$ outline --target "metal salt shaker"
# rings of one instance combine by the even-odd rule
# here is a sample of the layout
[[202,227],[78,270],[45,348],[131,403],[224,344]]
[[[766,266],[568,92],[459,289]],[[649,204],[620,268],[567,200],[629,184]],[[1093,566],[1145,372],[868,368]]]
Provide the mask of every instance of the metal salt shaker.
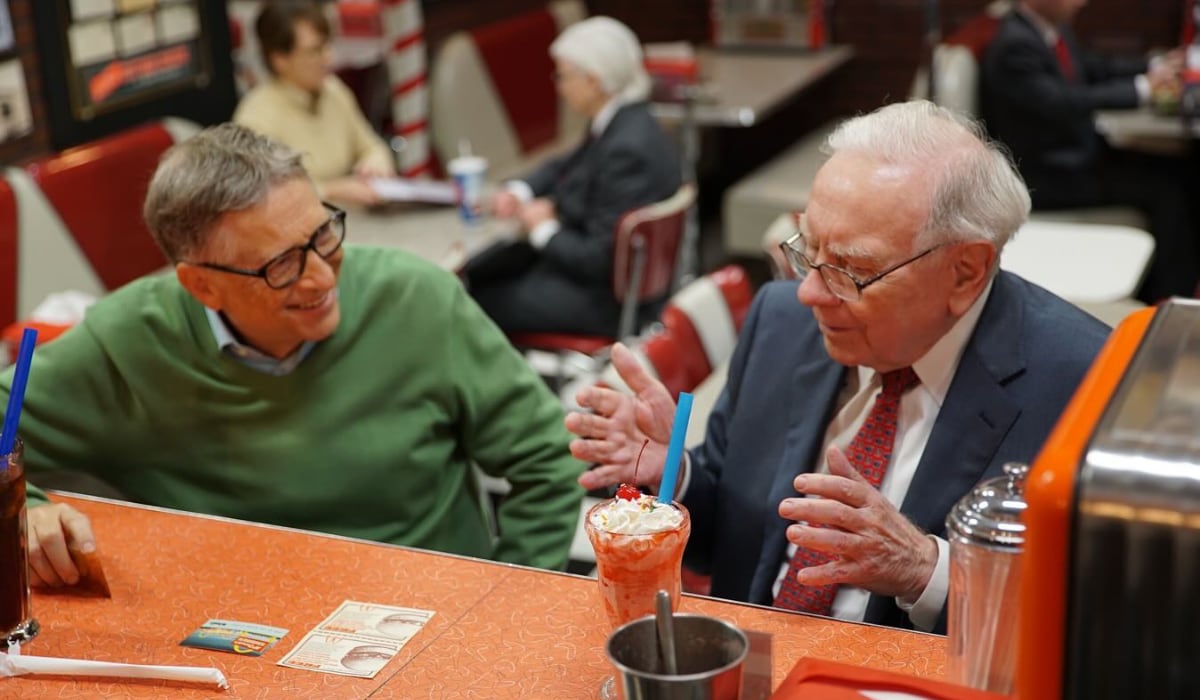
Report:
[[974,688],[1004,694],[1011,694],[1015,678],[1017,627],[1016,605],[1025,531],[1021,516],[1026,507],[1024,487],[1029,468],[1026,464],[1011,462],[1003,466],[1003,476],[983,481],[955,505],[946,520],[950,551],[950,580],[948,600],[948,625],[949,651],[947,669],[948,680]]

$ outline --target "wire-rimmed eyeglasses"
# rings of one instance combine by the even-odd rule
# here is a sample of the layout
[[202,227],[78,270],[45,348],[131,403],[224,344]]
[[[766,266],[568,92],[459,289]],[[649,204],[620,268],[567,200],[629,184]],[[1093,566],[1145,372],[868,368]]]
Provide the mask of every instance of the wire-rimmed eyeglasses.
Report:
[[322,201],[322,205],[331,213],[329,219],[315,230],[306,244],[289,249],[271,259],[258,269],[245,269],[207,262],[195,263],[197,266],[232,274],[262,278],[271,289],[282,289],[296,282],[305,272],[309,249],[315,252],[323,259],[329,259],[340,249],[344,240],[346,229],[345,225],[346,211]]
[[805,252],[804,234],[798,231],[779,245],[797,280],[804,280],[811,270],[818,270],[825,284],[834,295],[845,301],[861,301],[863,290],[892,273],[922,258],[943,245],[936,245],[865,279],[861,279],[852,273],[840,267],[827,263],[815,263]]

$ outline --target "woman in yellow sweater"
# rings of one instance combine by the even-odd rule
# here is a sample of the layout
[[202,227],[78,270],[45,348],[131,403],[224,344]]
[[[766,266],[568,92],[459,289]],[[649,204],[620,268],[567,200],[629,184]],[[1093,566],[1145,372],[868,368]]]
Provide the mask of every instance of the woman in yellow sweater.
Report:
[[272,75],[271,79],[253,89],[242,98],[233,120],[302,152],[304,165],[320,189],[323,198],[348,203],[373,204],[379,201],[368,180],[372,177],[395,175],[394,160],[390,149],[372,129],[347,86],[331,73],[330,25],[320,4],[307,1],[270,0],[265,2],[256,20],[255,27],[264,64]]

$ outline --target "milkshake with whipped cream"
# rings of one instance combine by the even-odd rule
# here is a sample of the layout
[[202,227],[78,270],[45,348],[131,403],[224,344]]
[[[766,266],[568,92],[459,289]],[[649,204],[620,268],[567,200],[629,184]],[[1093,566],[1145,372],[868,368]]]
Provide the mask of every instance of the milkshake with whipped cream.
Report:
[[654,614],[656,592],[662,588],[671,594],[672,610],[677,609],[681,586],[681,567],[683,554],[690,532],[690,517],[683,505],[660,503],[652,496],[638,494],[633,498],[619,497],[596,504],[586,514],[585,528],[596,556],[598,584],[607,613],[614,627],[644,616]]

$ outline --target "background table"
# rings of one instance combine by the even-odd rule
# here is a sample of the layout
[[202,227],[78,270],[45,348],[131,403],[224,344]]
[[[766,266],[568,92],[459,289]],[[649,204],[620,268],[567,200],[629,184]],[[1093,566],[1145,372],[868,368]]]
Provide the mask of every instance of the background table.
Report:
[[[703,48],[696,52],[701,82],[689,90],[686,100],[652,103],[651,113],[665,124],[678,126],[683,181],[698,184],[698,165],[700,161],[700,129],[707,127],[750,127],[762,121],[796,96],[853,58],[853,48],[846,46],[833,46],[817,51],[774,51]],[[685,218],[685,231],[676,271],[676,285],[681,286],[693,278],[699,268],[699,196]]]
[[1173,141],[1185,144],[1191,140],[1200,138],[1200,119],[1195,118],[1185,121],[1181,116],[1164,116],[1146,108],[1131,110],[1102,110],[1097,112],[1095,121],[1098,130],[1116,144],[1133,140],[1145,140]]
[[[36,592],[33,607],[43,631],[25,650],[29,654],[139,663],[216,666],[230,681],[229,691],[154,682],[22,678],[0,679],[0,696],[7,698],[417,698],[591,698],[611,670],[602,648],[610,628],[592,579],[336,537],[102,500],[58,495],[91,517],[114,597],[109,600]],[[808,655],[928,677],[943,675],[946,642],[942,637],[841,622],[776,610],[689,596],[682,601],[681,611],[703,613],[775,635],[774,684],[778,684],[798,658]],[[344,599],[434,610],[437,614],[373,680],[281,668],[275,663]],[[178,646],[178,641],[209,618],[234,619],[288,628],[288,636],[261,657],[245,657]]]
[[477,226],[468,227],[462,222],[455,207],[443,206],[406,206],[399,208],[371,211],[360,209],[348,209],[346,240],[348,244],[398,248],[412,253],[449,269],[456,269],[470,254],[495,241],[514,235],[517,224],[511,221],[484,219]]
[[[854,52],[850,46],[833,46],[819,51],[774,51],[703,48],[696,51],[701,84],[692,106],[692,117],[698,126],[751,126],[763,120],[790,99],[850,60]],[[687,103],[682,102],[657,102],[651,105],[654,116],[667,123],[681,122],[686,116]]]

